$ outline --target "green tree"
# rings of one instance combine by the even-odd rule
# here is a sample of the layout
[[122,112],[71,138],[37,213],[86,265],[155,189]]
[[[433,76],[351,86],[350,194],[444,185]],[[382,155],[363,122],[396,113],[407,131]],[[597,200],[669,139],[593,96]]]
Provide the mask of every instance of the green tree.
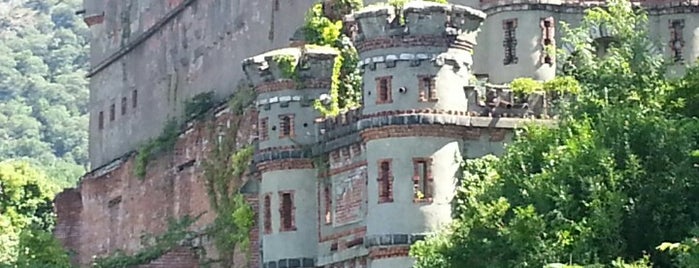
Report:
[[[689,111],[677,102],[667,101],[680,95],[690,97],[692,85],[697,85],[696,70],[690,70],[682,81],[673,81],[665,77],[663,58],[650,52],[645,12],[632,9],[628,1],[609,1],[609,7],[588,10],[581,26],[572,30],[566,27],[566,40],[576,47],[575,55],[566,55],[572,65],[565,71],[580,83],[581,89],[577,100],[564,111],[557,128],[530,126],[521,131],[514,142],[500,159],[491,157],[463,162],[464,179],[455,199],[454,224],[443,233],[413,246],[411,253],[417,260],[417,267],[543,267],[548,264],[559,263],[547,267],[566,267],[560,263],[590,265],[584,267],[650,267],[650,260],[657,267],[674,267],[669,256],[655,248],[665,241],[679,241],[689,236],[699,218],[695,207],[699,206],[696,159],[698,120],[676,111]],[[601,25],[608,27],[617,38],[604,57],[596,57],[594,45],[586,41],[589,29]],[[640,260],[628,265],[624,260]]]
[[28,163],[17,161],[0,162],[0,266],[21,267],[49,267],[38,265],[43,263],[52,267],[67,267],[68,263],[67,256],[57,243],[51,234],[54,222],[52,200],[58,188],[54,185],[39,171],[30,167]]

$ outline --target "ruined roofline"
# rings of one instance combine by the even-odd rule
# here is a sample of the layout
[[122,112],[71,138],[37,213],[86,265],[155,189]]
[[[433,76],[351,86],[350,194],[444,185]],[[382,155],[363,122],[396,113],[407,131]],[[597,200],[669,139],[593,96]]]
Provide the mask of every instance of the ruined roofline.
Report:
[[[444,13],[470,16],[482,19],[485,19],[487,15],[483,11],[462,5],[450,4],[443,4],[427,1],[409,1],[397,12],[402,12],[403,17],[408,13],[420,13],[424,14],[437,13]],[[378,3],[366,7],[349,15],[348,14],[349,19],[360,19],[373,17],[394,16],[396,15],[396,7],[386,3]]]

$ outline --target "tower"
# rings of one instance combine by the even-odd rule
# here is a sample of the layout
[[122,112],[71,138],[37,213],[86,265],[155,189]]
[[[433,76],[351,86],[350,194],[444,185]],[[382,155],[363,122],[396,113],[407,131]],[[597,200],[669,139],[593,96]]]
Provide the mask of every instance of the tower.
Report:
[[258,148],[255,153],[255,162],[261,175],[260,190],[260,234],[263,266],[272,268],[281,267],[315,267],[317,241],[311,238],[317,236],[318,228],[316,218],[318,205],[315,196],[317,190],[316,173],[308,146],[317,141],[313,127],[314,119],[319,116],[313,106],[313,100],[329,90],[336,50],[330,48],[308,46],[280,49],[247,59],[243,63],[243,69],[253,84],[257,95],[258,123]]
[[472,52],[480,26],[486,16],[483,12],[465,6],[441,4],[431,2],[413,1],[398,9],[388,5],[369,7],[354,14],[353,18],[358,26],[355,44],[359,52],[364,83],[361,134],[366,146],[368,181],[368,205],[366,238],[364,242],[369,251],[369,267],[410,267],[412,262],[407,255],[410,244],[437,230],[451,220],[451,202],[455,189],[458,166],[456,159],[460,159],[463,142],[472,134],[468,114],[469,102],[464,90],[471,81]]

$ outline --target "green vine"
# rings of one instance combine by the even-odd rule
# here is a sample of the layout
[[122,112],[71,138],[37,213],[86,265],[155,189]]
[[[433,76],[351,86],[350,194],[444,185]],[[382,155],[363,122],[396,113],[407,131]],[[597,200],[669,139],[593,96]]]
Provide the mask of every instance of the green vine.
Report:
[[254,152],[254,147],[248,144],[239,149],[237,140],[239,128],[242,124],[246,108],[253,102],[255,95],[252,89],[239,89],[229,103],[229,108],[234,118],[230,128],[225,129],[221,126],[214,125],[215,121],[211,119],[209,127],[211,135],[210,140],[214,142],[210,152],[203,165],[205,185],[212,209],[216,212],[216,217],[213,223],[208,227],[207,232],[213,239],[214,244],[219,254],[219,260],[225,268],[233,265],[233,254],[236,248],[246,249],[250,246],[249,235],[254,219],[254,213],[251,207],[245,200],[239,190],[244,184],[245,173],[248,169]]
[[334,116],[338,114],[343,110],[361,106],[361,94],[362,80],[361,75],[356,67],[359,60],[358,54],[347,36],[342,33],[342,16],[348,14],[352,11],[360,8],[364,5],[359,0],[336,0],[330,3],[333,12],[343,12],[340,14],[324,14],[323,4],[319,3],[312,6],[306,16],[306,20],[303,29],[306,41],[310,44],[315,45],[324,45],[333,47],[339,50],[340,54],[336,59],[333,67],[332,82],[330,93],[330,103],[326,105],[317,100],[313,106],[325,116]]
[[196,217],[186,216],[180,219],[168,219],[168,230],[163,234],[157,236],[145,235],[142,238],[144,244],[148,245],[135,254],[131,255],[127,255],[122,251],[118,251],[114,254],[110,256],[95,259],[93,263],[93,267],[100,268],[120,268],[133,267],[139,265],[147,264],[157,259],[176,247],[183,241],[190,240],[196,237],[196,233],[188,230],[200,217]]
[[202,93],[196,95],[192,98],[185,102],[184,107],[185,105],[184,112],[186,121],[195,119],[199,119],[204,113],[214,107],[215,103],[214,94],[213,90],[208,92]]
[[154,139],[150,139],[143,145],[139,149],[135,159],[134,170],[136,176],[140,179],[144,179],[146,174],[147,167],[150,161],[157,155],[171,151],[174,147],[179,133],[179,126],[176,120],[172,119],[167,121],[160,135]]
[[297,80],[298,77],[297,70],[298,61],[296,57],[292,55],[274,55],[273,60],[279,67],[282,72],[283,77],[288,79]]

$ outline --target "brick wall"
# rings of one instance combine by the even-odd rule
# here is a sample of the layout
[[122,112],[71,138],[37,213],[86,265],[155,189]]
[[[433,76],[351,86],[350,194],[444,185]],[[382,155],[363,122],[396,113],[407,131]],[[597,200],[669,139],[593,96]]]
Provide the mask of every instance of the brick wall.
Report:
[[[122,250],[129,254],[141,250],[141,234],[158,234],[166,231],[168,218],[180,218],[187,215],[194,216],[202,214],[200,220],[194,224],[193,229],[200,230],[213,221],[216,216],[209,206],[209,199],[202,177],[202,163],[207,154],[209,141],[208,126],[202,122],[190,126],[179,138],[175,149],[170,153],[161,155],[149,163],[145,178],[141,179],[134,175],[135,154],[130,155],[85,175],[76,189],[69,189],[58,195],[55,201],[57,213],[56,237],[69,249],[76,252],[75,262],[87,267],[94,256],[104,256]],[[190,267],[199,261],[195,253],[181,249],[178,249],[143,267]],[[240,124],[239,141],[247,142],[255,130],[256,115],[253,111],[245,116]],[[217,123],[222,126],[234,126],[237,122],[226,110],[218,111]],[[238,260],[236,267],[248,267],[245,253],[237,252],[234,259]],[[251,237],[252,247],[257,243],[257,230],[252,230]],[[257,211],[256,196],[246,198]],[[214,251],[211,245],[204,245],[208,253]]]

